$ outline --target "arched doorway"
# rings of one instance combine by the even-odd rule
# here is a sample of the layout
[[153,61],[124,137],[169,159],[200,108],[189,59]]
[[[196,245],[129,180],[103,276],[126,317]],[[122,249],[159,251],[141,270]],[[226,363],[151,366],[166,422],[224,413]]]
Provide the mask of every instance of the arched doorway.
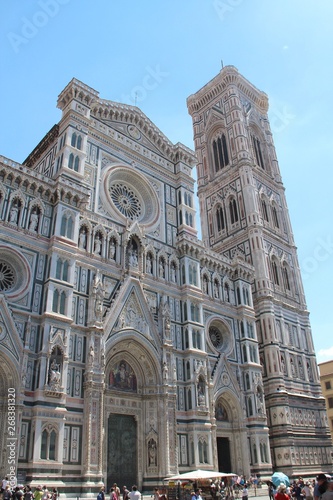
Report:
[[237,400],[230,391],[223,391],[217,398],[215,404],[216,434],[216,446],[218,465],[218,470],[222,472],[233,472],[242,475],[248,475],[250,468],[250,458],[248,453],[246,427],[244,424],[244,419],[242,410]]
[[[11,362],[0,352],[0,476],[3,477],[17,474],[17,463],[19,450],[16,448],[19,441],[19,437],[18,433],[20,428],[20,409],[19,404],[20,388],[18,382],[19,379],[17,371]],[[14,447],[9,446],[11,441],[16,442]]]
[[[118,343],[114,343],[110,353],[113,353],[106,363],[105,378],[105,407],[104,426],[105,430],[104,451],[104,476],[108,490],[115,482],[121,489],[124,484],[130,489],[133,484],[137,484],[139,488],[148,488],[149,481],[155,481],[164,460],[163,455],[166,444],[165,439],[168,422],[159,418],[164,404],[160,389],[162,382],[162,369],[157,357],[150,351],[150,347],[144,339],[138,338],[134,339],[133,331],[122,332],[122,339]],[[152,459],[152,439],[154,443],[153,450],[155,459]],[[126,334],[132,338],[125,341]]]

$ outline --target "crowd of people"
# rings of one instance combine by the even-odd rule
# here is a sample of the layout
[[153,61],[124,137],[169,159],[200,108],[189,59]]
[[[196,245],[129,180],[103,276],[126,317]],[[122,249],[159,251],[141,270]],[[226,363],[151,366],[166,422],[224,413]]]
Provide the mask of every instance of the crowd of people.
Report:
[[109,499],[104,486],[102,486],[97,496],[97,500],[122,500],[137,500],[141,500],[141,494],[139,491],[137,486],[133,485],[130,492],[125,484],[122,488],[122,493],[119,487],[115,482],[110,489],[109,494]]
[[1,490],[2,500],[58,500],[58,492],[56,488],[49,490],[46,485],[42,486],[40,485],[33,489],[32,489],[30,485],[19,485],[12,487],[7,476],[2,481],[1,486]]
[[[321,472],[314,480],[304,480],[301,476],[298,480],[294,480],[290,485],[283,483],[274,486],[273,482],[267,482],[269,500],[333,500],[333,478]],[[1,496],[0,500],[59,500],[59,494],[56,488],[48,489],[46,485],[43,486],[39,485],[33,491],[30,485],[18,485],[12,488],[7,476],[2,480],[1,487]],[[249,489],[255,488],[254,496],[256,493],[256,489],[258,485],[258,480],[247,480],[242,477],[236,481],[232,481],[227,485],[222,482],[212,482],[210,488],[210,495],[213,500],[231,500],[237,498],[244,500],[248,500],[249,494]],[[141,500],[141,495],[136,484],[132,486],[131,491],[128,490],[126,485],[122,487],[122,493],[115,482],[110,489],[109,496],[105,490],[105,486],[101,488],[97,496],[97,500]],[[190,495],[190,500],[203,500],[206,495],[202,495],[202,489],[195,487]],[[167,500],[167,495],[156,487],[154,491],[153,500]]]
[[282,483],[276,487],[271,481],[268,485],[268,491],[270,500],[289,500],[293,499],[298,500],[333,500],[333,478],[321,472],[314,480],[303,480],[302,476],[297,480],[295,480],[289,485]]

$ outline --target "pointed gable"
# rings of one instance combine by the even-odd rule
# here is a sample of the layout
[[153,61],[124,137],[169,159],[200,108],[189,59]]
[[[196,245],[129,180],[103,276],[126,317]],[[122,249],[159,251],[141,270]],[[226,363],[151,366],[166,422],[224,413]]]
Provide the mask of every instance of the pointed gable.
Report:
[[157,351],[161,342],[157,327],[155,323],[144,293],[140,283],[136,278],[129,277],[123,284],[112,306],[107,315],[104,329],[107,341],[114,335],[121,331],[132,331],[149,341]]
[[15,366],[19,369],[20,363],[22,357],[23,349],[22,341],[19,335],[14,321],[12,315],[5,298],[1,293],[0,298],[0,349],[14,362]]

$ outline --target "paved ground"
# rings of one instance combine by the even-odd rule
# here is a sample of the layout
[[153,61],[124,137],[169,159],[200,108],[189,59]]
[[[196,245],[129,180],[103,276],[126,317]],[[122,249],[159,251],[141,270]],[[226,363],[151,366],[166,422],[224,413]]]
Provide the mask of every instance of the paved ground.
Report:
[[[253,488],[249,490],[249,498],[251,498],[251,500],[269,500],[268,489],[266,485],[265,486],[261,488],[257,488],[255,492]],[[152,500],[153,494],[147,493],[146,494],[142,494],[141,499],[144,500]],[[73,498],[67,499],[65,500],[87,500],[87,498],[84,498],[80,499],[79,494],[77,497],[73,496]],[[241,491],[238,498],[235,495],[235,500],[241,500],[242,500],[241,495]],[[106,500],[109,500],[109,495],[106,495]],[[62,494],[61,496],[60,494],[60,500],[61,498]]]

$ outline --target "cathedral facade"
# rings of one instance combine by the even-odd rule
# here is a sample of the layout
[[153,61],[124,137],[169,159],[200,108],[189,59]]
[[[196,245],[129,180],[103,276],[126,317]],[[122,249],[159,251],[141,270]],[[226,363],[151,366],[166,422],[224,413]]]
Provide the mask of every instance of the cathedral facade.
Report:
[[[0,474],[19,477],[34,484],[47,483],[66,493],[91,494],[103,484],[137,484],[142,491],[150,491],[167,477],[196,468],[267,477],[280,468],[290,476],[309,475],[332,467],[332,446],[320,384],[309,320],[286,201],[267,116],[268,98],[243,77],[229,65],[186,102],[193,121],[195,152],[180,143],[172,144],[138,108],[102,99],[96,91],[74,78],[58,96],[61,118],[22,164],[0,157]],[[197,170],[202,239],[197,236],[193,167]]]

